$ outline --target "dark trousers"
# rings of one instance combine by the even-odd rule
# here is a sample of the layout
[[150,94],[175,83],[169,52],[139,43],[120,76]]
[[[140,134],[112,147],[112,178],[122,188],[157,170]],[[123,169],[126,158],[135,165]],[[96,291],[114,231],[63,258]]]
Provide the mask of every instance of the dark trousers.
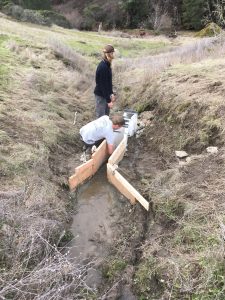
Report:
[[96,142],[92,144],[88,144],[83,141],[82,136],[80,136],[81,139],[83,143],[83,150],[85,151],[95,145],[97,147],[101,146],[100,145],[104,140],[105,139],[101,139],[97,141],[94,141]]
[[101,97],[102,96],[95,95],[96,105],[96,117],[99,118],[102,116],[107,115],[109,116],[110,111],[110,107],[109,109],[108,104],[105,98]]

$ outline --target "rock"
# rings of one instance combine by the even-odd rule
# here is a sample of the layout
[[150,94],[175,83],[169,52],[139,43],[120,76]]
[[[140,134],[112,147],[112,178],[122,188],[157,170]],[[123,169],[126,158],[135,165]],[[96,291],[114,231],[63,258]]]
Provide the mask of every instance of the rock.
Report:
[[206,150],[208,153],[214,154],[218,153],[218,147],[210,146],[211,147],[207,147]]
[[192,157],[187,157],[186,162],[189,163],[193,160]]
[[176,156],[181,159],[182,158],[184,158],[188,156],[187,152],[185,151],[175,151]]

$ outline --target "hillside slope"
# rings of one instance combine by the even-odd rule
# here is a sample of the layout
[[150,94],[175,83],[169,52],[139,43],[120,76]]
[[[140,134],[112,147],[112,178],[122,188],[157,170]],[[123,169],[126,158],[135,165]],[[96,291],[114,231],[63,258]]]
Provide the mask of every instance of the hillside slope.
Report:
[[[1,15],[0,35],[0,182],[0,297],[7,299],[174,299],[224,299],[224,145],[224,73],[225,69],[224,50],[224,37],[201,40],[187,37],[172,41],[162,37],[143,39],[114,37],[109,35],[63,29],[55,26],[50,28],[15,22]],[[121,211],[113,228],[113,245],[109,256],[104,258],[98,266],[103,278],[96,290],[88,286],[85,281],[90,265],[82,266],[67,260],[64,247],[71,238],[69,228],[77,194],[69,193],[67,180],[79,163],[82,148],[78,131],[81,126],[94,118],[93,88],[95,67],[101,55],[100,51],[107,42],[115,45],[119,50],[113,67],[114,81],[118,94],[118,102],[113,112],[132,107],[139,112],[140,128],[137,136],[129,141],[127,156],[120,165],[120,169],[132,183],[151,202],[151,212],[147,215],[139,205],[132,206],[122,197],[118,197]],[[180,161],[175,155],[176,150],[187,150],[189,157]],[[218,153],[207,152],[207,146],[218,146]],[[77,117],[74,125],[75,112]]]
[[[124,105],[136,108],[140,113],[141,129],[137,139],[129,145],[128,156],[121,164],[121,171],[128,175],[126,171],[132,167],[134,172],[130,176],[130,180],[152,203],[152,213],[150,219],[146,219],[144,240],[140,247],[139,260],[133,275],[133,286],[140,299],[224,299],[224,187],[224,130],[225,126],[224,109],[224,80],[225,62],[224,57],[225,45],[224,34],[218,38],[198,40],[191,45],[186,45],[168,53],[139,60],[132,60],[124,69],[120,66],[119,77],[124,79],[120,85],[120,93],[123,93]],[[174,153],[179,150],[187,151],[188,158],[179,159]]]

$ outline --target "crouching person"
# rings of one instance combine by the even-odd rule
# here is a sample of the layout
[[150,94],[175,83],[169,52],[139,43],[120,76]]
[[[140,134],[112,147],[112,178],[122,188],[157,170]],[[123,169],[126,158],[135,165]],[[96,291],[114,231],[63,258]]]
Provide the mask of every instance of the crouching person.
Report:
[[125,122],[122,116],[116,115],[111,118],[111,120],[110,121],[109,116],[105,115],[87,124],[80,129],[80,133],[82,141],[84,142],[84,146],[85,150],[90,149],[95,145],[97,148],[105,138],[106,139],[108,150],[109,155],[113,154],[114,149],[114,145],[113,144],[114,140],[114,136],[113,131],[118,129],[122,127],[125,123]]

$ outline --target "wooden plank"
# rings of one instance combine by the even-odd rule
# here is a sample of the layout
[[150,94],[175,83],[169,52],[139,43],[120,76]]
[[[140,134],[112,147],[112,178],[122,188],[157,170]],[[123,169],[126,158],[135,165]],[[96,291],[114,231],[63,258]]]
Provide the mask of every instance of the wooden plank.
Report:
[[93,154],[92,153],[92,158],[94,162],[93,169],[93,170],[95,174],[100,167],[108,158],[109,154],[108,155],[108,150],[106,141],[105,139]]
[[105,140],[101,143],[101,144],[96,150],[94,154],[92,154],[92,158],[83,164],[75,168],[75,173],[69,179],[69,184],[70,190],[72,190],[76,189],[78,185],[82,183],[86,180],[94,175],[102,164],[107,160],[108,156],[107,144]]
[[139,194],[139,193],[123,176],[117,171],[115,169],[112,165],[108,163],[107,166],[107,175],[108,179],[124,196],[130,200],[131,204],[135,204],[136,200],[148,211],[149,209],[149,204],[147,200]]
[[82,183],[87,179],[92,176],[93,176],[93,166],[94,162],[92,158],[91,160],[88,161],[75,169],[75,174],[69,178],[69,184],[70,190],[72,190],[76,189],[77,186]]
[[110,174],[108,174],[108,179],[110,183],[116,187],[116,189],[128,199],[133,206],[136,202],[136,200],[134,196],[126,189],[124,187],[118,180],[114,175]]
[[123,140],[120,143],[113,153],[110,157],[108,161],[111,165],[115,165],[114,164],[118,165],[118,163],[122,160],[126,150],[127,142],[127,136],[124,136]]

